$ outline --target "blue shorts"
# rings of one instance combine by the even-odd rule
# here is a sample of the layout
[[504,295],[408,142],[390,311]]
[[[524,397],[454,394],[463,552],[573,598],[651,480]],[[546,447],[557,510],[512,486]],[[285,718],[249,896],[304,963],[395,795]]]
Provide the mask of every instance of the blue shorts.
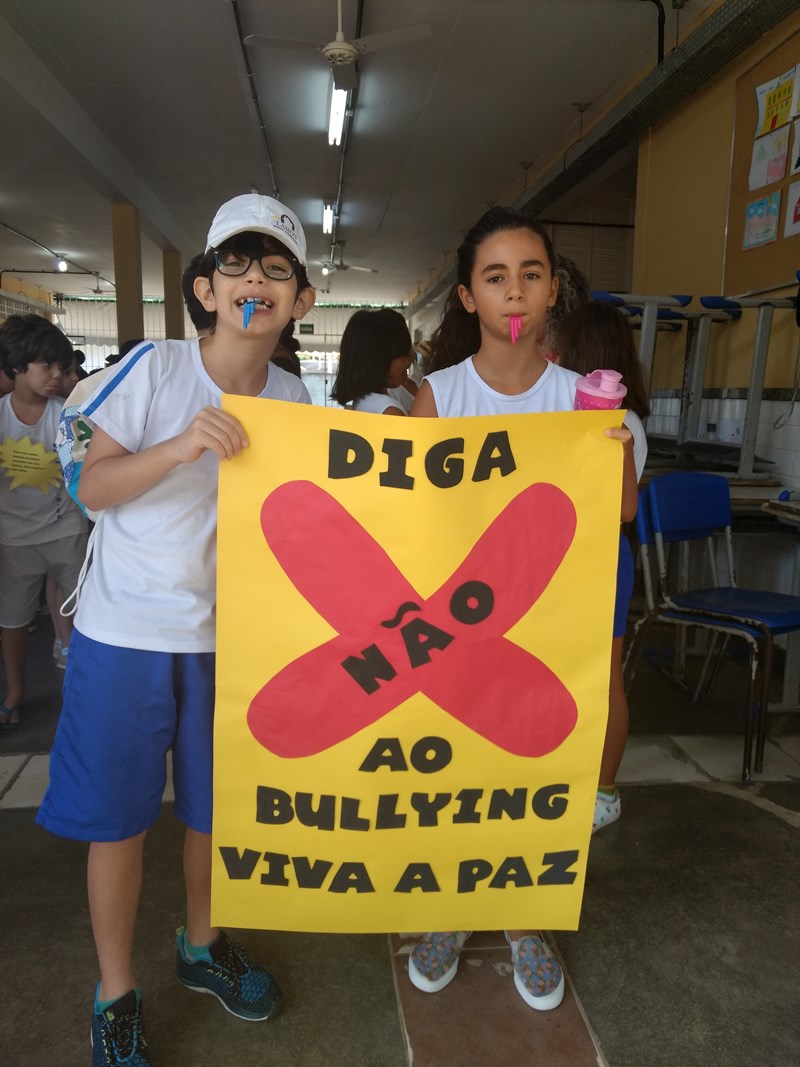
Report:
[[75,631],[72,637],[63,694],[63,705],[51,754],[49,787],[37,816],[37,823],[60,836],[94,842],[121,841],[147,830],[158,818],[166,779],[166,756],[172,747],[175,815],[190,828],[202,833],[211,832],[215,653],[163,653],[113,646],[95,641]]
[[634,584],[634,563],[632,550],[628,538],[621,532],[619,549],[613,631],[613,638],[625,637],[628,612]]

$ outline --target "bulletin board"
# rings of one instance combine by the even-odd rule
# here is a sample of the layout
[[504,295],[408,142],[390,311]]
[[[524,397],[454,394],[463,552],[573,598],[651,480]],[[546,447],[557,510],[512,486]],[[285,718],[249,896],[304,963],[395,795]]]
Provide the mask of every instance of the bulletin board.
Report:
[[729,196],[724,285],[725,294],[732,296],[782,287],[795,281],[795,273],[800,267],[800,32],[796,32],[780,46],[756,64],[737,81],[733,148]]

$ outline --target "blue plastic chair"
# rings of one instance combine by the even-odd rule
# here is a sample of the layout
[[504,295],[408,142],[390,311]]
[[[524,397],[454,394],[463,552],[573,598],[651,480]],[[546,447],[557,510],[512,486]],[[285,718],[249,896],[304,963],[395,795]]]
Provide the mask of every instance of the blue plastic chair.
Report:
[[[760,590],[737,588],[733,564],[730,494],[727,480],[721,476],[692,472],[657,475],[641,493],[637,524],[644,565],[649,566],[649,547],[655,544],[659,577],[659,596],[654,596],[644,616],[637,622],[626,662],[626,676],[631,682],[646,634],[652,624],[659,621],[685,626],[698,626],[719,635],[742,637],[749,649],[749,681],[746,713],[742,779],[749,782],[751,773],[753,735],[757,724],[755,771],[762,771],[774,637],[800,629],[800,597]],[[709,546],[710,586],[690,587],[687,568],[681,568],[681,582],[674,580],[675,567],[670,568],[669,546],[704,541]],[[721,583],[718,574],[715,534],[722,534],[726,575]],[[694,697],[699,698],[713,646]],[[711,683],[722,660],[720,653]]]

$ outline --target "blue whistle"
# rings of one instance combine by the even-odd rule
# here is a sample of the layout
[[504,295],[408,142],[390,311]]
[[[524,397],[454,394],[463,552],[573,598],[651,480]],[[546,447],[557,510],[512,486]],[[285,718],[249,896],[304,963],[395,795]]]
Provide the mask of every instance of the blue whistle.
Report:
[[255,308],[256,301],[253,299],[248,299],[243,306],[243,329],[246,330]]

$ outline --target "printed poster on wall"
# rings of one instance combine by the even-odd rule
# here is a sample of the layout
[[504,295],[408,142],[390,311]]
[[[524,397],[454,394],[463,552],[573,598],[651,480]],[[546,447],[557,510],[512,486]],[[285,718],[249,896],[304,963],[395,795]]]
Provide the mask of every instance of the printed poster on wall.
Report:
[[760,246],[776,240],[778,235],[778,224],[781,193],[778,191],[768,196],[747,204],[743,244],[744,250]]
[[755,88],[758,112],[757,127],[755,136],[759,137],[772,131],[790,121],[793,114],[793,107],[796,79],[796,68],[794,67],[781,75]]
[[790,185],[787,194],[787,201],[786,214],[784,228],[784,237],[794,236],[800,234],[800,181]]
[[759,139],[754,142],[749,179],[749,190],[753,190],[780,181],[785,177],[788,154],[789,135],[791,127],[787,125]]
[[588,412],[459,419],[405,419],[240,397],[224,397],[224,407],[241,419],[251,442],[241,457],[221,465],[218,554],[218,635],[212,910],[214,923],[278,929],[339,932],[414,931],[430,929],[577,928],[606,719],[619,526],[622,448],[602,431],[621,422],[621,412]]
[[795,120],[793,124],[793,142],[791,156],[790,174],[794,175],[800,172],[800,120]]

